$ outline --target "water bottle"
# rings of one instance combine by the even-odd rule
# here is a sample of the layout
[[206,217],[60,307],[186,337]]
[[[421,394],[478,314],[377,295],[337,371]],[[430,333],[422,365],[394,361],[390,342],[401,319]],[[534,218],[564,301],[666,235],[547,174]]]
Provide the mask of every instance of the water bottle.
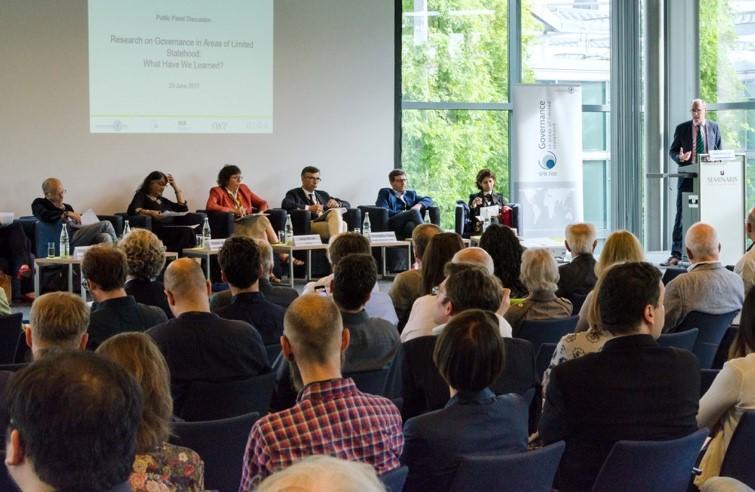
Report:
[[211,236],[211,231],[208,219],[209,218],[205,217],[204,222],[202,229],[202,246],[205,248],[209,248],[210,244]]
[[60,257],[65,258],[69,257],[70,251],[70,246],[69,237],[66,224],[64,223],[61,230],[60,239]]
[[293,244],[293,227],[291,219],[291,216],[287,214],[286,222],[285,223],[284,234],[285,244],[289,245]]
[[370,221],[369,214],[370,213],[366,212],[365,217],[362,224],[362,234],[363,236],[368,238],[368,240],[371,233],[371,225]]
[[131,230],[129,220],[125,220],[124,226],[122,234],[122,237],[126,236],[127,234],[131,232]]
[[430,224],[431,222],[429,217],[429,213],[428,210],[425,210],[424,218],[423,220],[425,224]]

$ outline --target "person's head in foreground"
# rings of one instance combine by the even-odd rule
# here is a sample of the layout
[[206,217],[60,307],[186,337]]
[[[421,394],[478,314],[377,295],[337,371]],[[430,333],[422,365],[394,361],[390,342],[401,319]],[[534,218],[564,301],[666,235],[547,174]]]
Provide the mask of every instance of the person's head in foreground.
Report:
[[503,342],[499,332],[498,320],[492,312],[475,309],[471,309],[462,312],[451,319],[437,341],[434,349],[433,360],[441,376],[451,389],[452,397],[458,392],[479,392],[488,387],[498,378],[504,368],[504,351]]
[[85,254],[81,266],[82,275],[92,296],[96,301],[101,302],[115,296],[121,297],[127,294],[122,290],[126,282],[128,268],[126,254],[118,248],[108,245],[99,245],[91,247]]
[[575,257],[584,254],[591,255],[594,251],[597,245],[596,234],[596,230],[594,225],[589,223],[574,223],[566,226],[565,231],[565,246]]
[[431,294],[434,287],[438,286],[445,278],[444,271],[445,264],[450,261],[456,253],[464,248],[463,242],[460,236],[455,233],[448,233],[444,232],[435,235],[431,238],[424,252],[421,271],[422,279],[422,289],[423,295]]
[[7,431],[5,464],[11,477],[24,492],[48,490],[87,492],[107,491],[128,481],[136,449],[137,430],[142,412],[142,393],[136,381],[121,367],[95,354],[81,351],[69,351],[49,355],[21,370],[10,381],[6,395],[10,424]]
[[170,391],[170,380],[168,366],[159,349],[147,334],[136,332],[126,332],[109,338],[99,346],[96,352],[124,369],[135,378],[142,390],[144,397],[144,405],[137,437],[137,453],[147,453],[154,450],[168,439],[170,432],[170,423],[173,410],[173,403]]
[[151,280],[158,276],[165,264],[165,247],[158,237],[152,232],[146,229],[139,228],[135,228],[121,239],[117,246],[125,253],[127,261],[127,272],[130,277],[142,280]]
[[685,237],[685,246],[688,257],[692,263],[697,263],[705,261],[718,261],[721,247],[716,231],[712,225],[698,221],[689,228]]
[[412,232],[412,240],[414,253],[417,263],[421,265],[425,250],[431,238],[439,233],[443,232],[441,228],[434,224],[423,224],[425,223],[417,225]]
[[639,262],[644,260],[644,253],[641,245],[637,237],[630,232],[625,230],[611,232],[606,240],[595,268],[596,276],[601,277],[601,272],[616,263],[623,262]]
[[368,464],[355,462],[322,455],[314,455],[306,458],[268,477],[256,488],[256,492],[385,492],[385,487],[377,476],[375,470]]
[[433,314],[433,321],[438,325],[448,322],[452,316],[468,309],[480,309],[495,313],[498,309],[502,301],[502,291],[500,283],[496,277],[489,273],[482,267],[473,263],[448,263],[445,268],[446,278],[440,285],[435,300],[435,308]]
[[218,261],[223,279],[236,289],[248,289],[257,283],[262,274],[262,266],[260,253],[260,249],[254,239],[243,236],[233,236],[225,240],[218,253]]
[[341,259],[351,254],[364,254],[371,255],[371,250],[369,240],[361,234],[351,232],[347,232],[331,237],[327,251],[327,256],[330,263],[334,266],[338,264]]
[[200,265],[190,258],[181,258],[170,263],[166,270],[164,277],[164,286],[169,307],[176,317],[185,312],[209,312],[209,302],[208,297],[211,292],[209,283],[205,277]]
[[38,297],[32,305],[30,313],[30,327],[25,329],[26,344],[31,348],[34,361],[48,353],[63,350],[84,350],[88,341],[88,335],[87,331],[90,317],[90,309],[81,297],[67,292],[51,292]]
[[601,327],[616,336],[643,334],[650,334],[656,339],[660,336],[665,320],[665,311],[663,303],[664,289],[659,270],[648,262],[628,262],[614,265],[605,272],[597,300],[601,319]]
[[377,280],[377,269],[373,256],[366,254],[350,254],[343,258],[335,265],[333,280],[331,284],[331,291],[336,305],[342,310],[348,312],[360,312],[368,301]]
[[521,280],[530,295],[538,293],[546,293],[551,294],[556,292],[559,275],[558,265],[549,250],[544,248],[528,248],[522,255],[521,275]]
[[294,300],[286,311],[284,319],[284,331],[281,339],[282,353],[289,363],[294,387],[299,390],[311,382],[323,380],[322,375],[327,375],[326,379],[341,378],[342,357],[349,344],[349,330],[344,328],[340,312],[332,298],[313,294],[305,294]]

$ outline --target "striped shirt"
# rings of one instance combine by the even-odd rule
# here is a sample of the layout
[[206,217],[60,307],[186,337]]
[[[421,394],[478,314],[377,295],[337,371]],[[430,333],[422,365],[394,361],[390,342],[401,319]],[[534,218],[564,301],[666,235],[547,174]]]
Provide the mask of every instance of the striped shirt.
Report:
[[293,407],[264,417],[255,423],[251,430],[244,457],[240,492],[249,492],[265,477],[310,455],[327,455],[351,461],[363,462],[372,465],[379,475],[399,467],[399,459],[403,446],[403,431],[400,413],[389,399],[360,392],[349,377],[330,380],[311,383],[303,389]]

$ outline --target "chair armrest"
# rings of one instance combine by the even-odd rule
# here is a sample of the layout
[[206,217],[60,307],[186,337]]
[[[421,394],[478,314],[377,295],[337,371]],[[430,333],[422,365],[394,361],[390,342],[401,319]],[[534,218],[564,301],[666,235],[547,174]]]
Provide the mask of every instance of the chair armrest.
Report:
[[147,216],[143,215],[129,215],[124,212],[115,214],[124,218],[124,223],[127,219],[131,228],[143,228],[152,231],[152,217]]
[[362,211],[358,208],[347,209],[343,215],[343,219],[348,227],[348,231],[352,231],[355,229],[361,229],[362,217]]
[[294,210],[290,212],[293,227],[293,231],[295,235],[307,235],[311,234],[311,228],[310,224],[311,218],[311,212],[307,210]]
[[436,206],[432,206],[428,208],[430,221],[433,224],[440,226],[441,222],[440,213],[440,208]]
[[61,230],[63,226],[62,219],[52,223],[37,221],[35,225],[36,258],[47,258],[47,247],[48,243],[54,243],[56,246],[56,255],[60,255],[59,247]]
[[285,209],[279,208],[274,208],[272,209],[268,209],[266,212],[273,228],[276,232],[285,229],[285,225],[286,219],[288,213]]
[[233,213],[227,212],[208,212],[205,210],[197,210],[197,214],[203,214],[207,216],[213,238],[227,238],[231,236],[235,229],[235,217]]
[[100,221],[109,221],[112,225],[116,234],[116,238],[122,236],[124,220],[122,216],[116,215],[98,215],[97,216]]
[[388,210],[384,208],[370,205],[361,205],[357,208],[360,208],[363,218],[368,212],[370,220],[371,231],[380,232],[388,231]]
[[467,218],[467,214],[466,203],[461,200],[457,200],[455,210],[455,232],[463,237],[468,237],[468,234],[465,235],[466,229]]

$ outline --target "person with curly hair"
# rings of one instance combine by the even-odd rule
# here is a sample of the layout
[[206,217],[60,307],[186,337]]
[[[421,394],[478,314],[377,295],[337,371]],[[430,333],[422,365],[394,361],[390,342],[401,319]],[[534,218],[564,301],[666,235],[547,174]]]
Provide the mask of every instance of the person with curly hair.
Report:
[[147,229],[134,229],[120,240],[118,247],[126,254],[127,262],[127,281],[124,287],[127,294],[134,297],[137,302],[161,308],[166,314],[169,319],[173,317],[167,302],[163,284],[157,278],[163,269],[165,264],[164,246],[157,236]]
[[498,224],[492,224],[483,233],[480,240],[480,247],[489,253],[493,259],[495,267],[495,274],[501,281],[504,287],[511,289],[511,298],[522,298],[527,296],[527,290],[520,279],[521,259],[524,248],[512,229],[506,226]]

